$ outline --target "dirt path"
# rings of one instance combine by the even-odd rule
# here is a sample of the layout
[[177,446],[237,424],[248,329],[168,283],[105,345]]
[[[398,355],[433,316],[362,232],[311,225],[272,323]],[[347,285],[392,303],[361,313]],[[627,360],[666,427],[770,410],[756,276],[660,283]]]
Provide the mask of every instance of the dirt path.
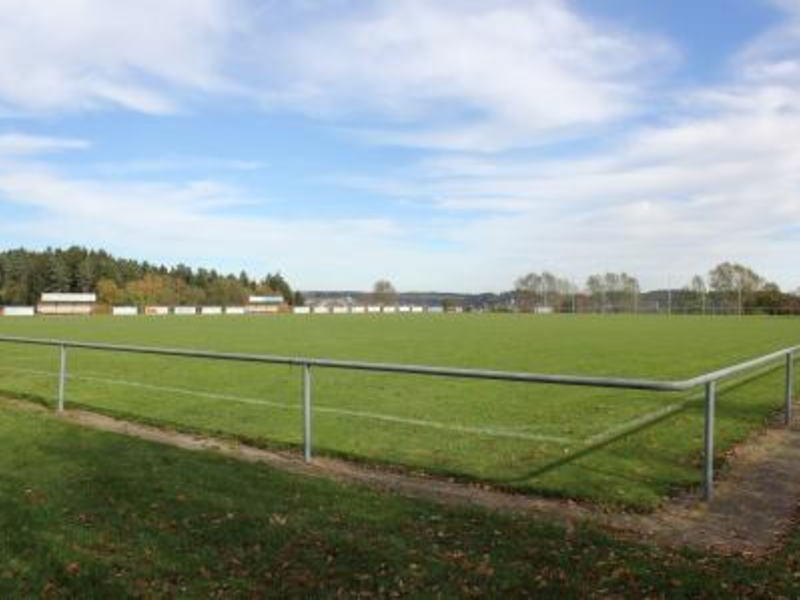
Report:
[[[731,454],[721,479],[717,482],[714,500],[706,506],[695,494],[667,501],[657,512],[645,515],[603,512],[592,505],[502,492],[479,486],[439,479],[398,473],[336,459],[316,458],[312,464],[305,464],[298,455],[261,449],[221,440],[138,424],[80,410],[67,410],[60,418],[96,429],[113,432],[193,451],[210,450],[248,462],[267,464],[289,472],[363,484],[395,492],[404,496],[450,505],[482,507],[491,510],[529,514],[570,526],[580,521],[591,521],[620,534],[671,546],[690,546],[719,552],[758,555],[776,549],[795,522],[800,496],[800,431],[774,427],[759,434]],[[5,400],[4,404],[20,409],[46,411],[42,407],[14,400]]]

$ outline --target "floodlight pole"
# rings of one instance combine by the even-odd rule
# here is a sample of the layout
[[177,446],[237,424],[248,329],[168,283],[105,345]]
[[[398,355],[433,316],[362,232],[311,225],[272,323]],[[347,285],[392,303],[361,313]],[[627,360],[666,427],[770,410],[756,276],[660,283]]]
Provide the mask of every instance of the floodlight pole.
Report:
[[668,280],[668,316],[671,316],[672,312],[672,293],[671,280]]
[[739,316],[743,316],[743,310],[742,291],[742,287],[740,282],[738,289],[738,312]]

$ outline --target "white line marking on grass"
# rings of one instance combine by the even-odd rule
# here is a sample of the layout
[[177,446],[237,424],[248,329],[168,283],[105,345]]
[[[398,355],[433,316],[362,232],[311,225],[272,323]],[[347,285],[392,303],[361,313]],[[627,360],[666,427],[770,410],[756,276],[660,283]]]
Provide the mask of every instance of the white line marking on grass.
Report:
[[[314,412],[381,421],[391,423],[415,426],[478,435],[566,445],[572,444],[575,440],[564,437],[528,433],[498,428],[485,428],[451,424],[421,419],[402,417],[377,413],[338,408],[321,405],[313,405]],[[300,410],[301,406],[260,399],[208,392],[168,386],[163,386],[125,380],[76,375],[67,375],[68,379],[147,389],[155,391],[181,394],[209,399],[229,401],[252,405],[260,405],[294,411]],[[40,370],[0,366],[0,369],[52,377],[58,377],[57,373]]]

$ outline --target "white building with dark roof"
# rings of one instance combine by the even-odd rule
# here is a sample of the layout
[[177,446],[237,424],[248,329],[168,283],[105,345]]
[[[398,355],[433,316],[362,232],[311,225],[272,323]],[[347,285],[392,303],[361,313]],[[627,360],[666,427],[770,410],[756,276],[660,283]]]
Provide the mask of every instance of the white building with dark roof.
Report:
[[37,313],[44,315],[90,315],[95,312],[97,301],[96,294],[88,293],[43,293],[37,308]]

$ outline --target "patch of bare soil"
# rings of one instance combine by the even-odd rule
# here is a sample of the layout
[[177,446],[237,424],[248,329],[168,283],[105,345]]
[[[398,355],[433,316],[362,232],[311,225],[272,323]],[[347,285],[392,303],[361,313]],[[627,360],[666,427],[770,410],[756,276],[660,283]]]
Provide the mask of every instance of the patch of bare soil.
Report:
[[[589,504],[508,493],[481,486],[431,477],[405,474],[331,458],[316,458],[309,464],[295,453],[266,450],[232,442],[134,423],[82,410],[69,410],[60,415],[62,419],[96,429],[113,432],[193,451],[214,451],[246,462],[261,463],[289,472],[363,484],[397,493],[403,496],[456,506],[473,506],[495,511],[523,513],[571,526],[581,521],[599,524],[620,534],[670,546],[689,546],[721,553],[760,555],[779,547],[783,537],[794,524],[800,497],[800,431],[772,426],[731,452],[716,488],[714,499],[706,505],[695,493],[666,501],[659,510],[647,515],[603,511]],[[6,400],[4,404],[25,410],[46,410],[26,402]]]

